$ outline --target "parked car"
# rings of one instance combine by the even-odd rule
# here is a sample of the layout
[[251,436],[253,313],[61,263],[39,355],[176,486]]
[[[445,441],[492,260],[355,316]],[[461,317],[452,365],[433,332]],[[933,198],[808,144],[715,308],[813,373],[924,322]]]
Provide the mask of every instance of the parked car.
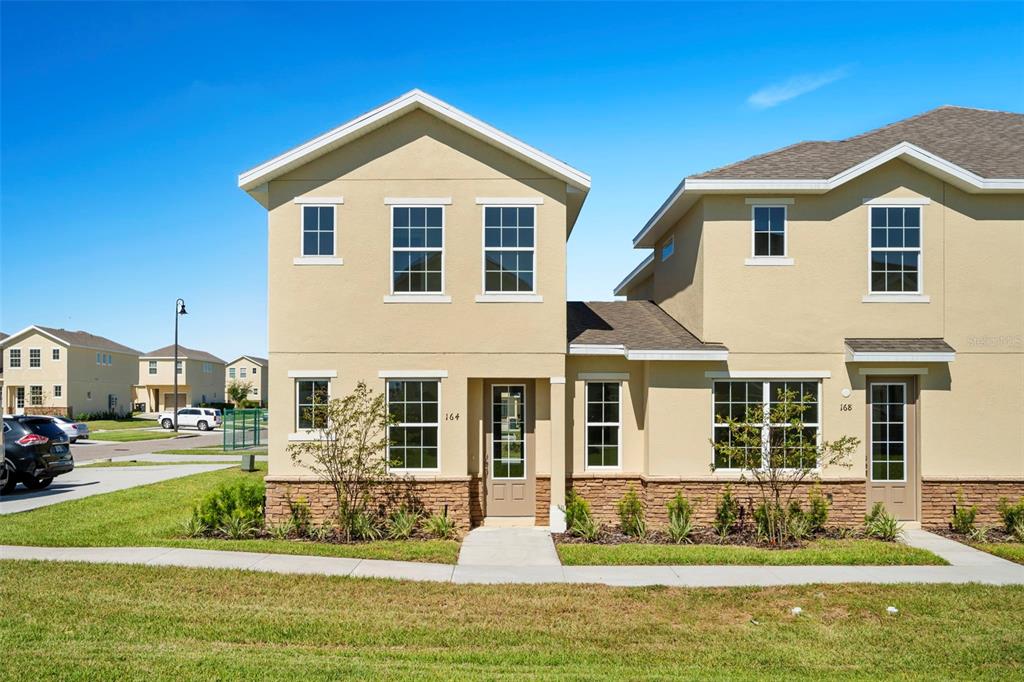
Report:
[[55,424],[62,429],[67,436],[72,444],[76,443],[79,439],[89,438],[89,429],[87,424],[64,416],[54,416],[52,418]]
[[11,493],[19,482],[33,490],[40,490],[49,486],[54,477],[72,471],[74,464],[67,435],[49,416],[3,416],[4,461],[0,471],[0,494]]
[[[178,411],[178,427],[194,427],[202,431],[208,431],[222,424],[222,414],[220,409],[208,408],[183,408]],[[158,414],[158,420],[164,429],[172,429],[174,425],[174,411],[165,411]]]

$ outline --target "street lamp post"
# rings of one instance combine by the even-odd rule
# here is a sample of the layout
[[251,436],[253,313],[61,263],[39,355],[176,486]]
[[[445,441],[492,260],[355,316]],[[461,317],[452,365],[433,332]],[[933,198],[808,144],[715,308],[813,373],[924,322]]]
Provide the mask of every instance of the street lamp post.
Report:
[[174,344],[174,362],[173,366],[174,386],[174,431],[178,433],[178,414],[180,407],[179,403],[178,382],[178,317],[188,314],[183,299],[178,298],[175,303],[175,321]]

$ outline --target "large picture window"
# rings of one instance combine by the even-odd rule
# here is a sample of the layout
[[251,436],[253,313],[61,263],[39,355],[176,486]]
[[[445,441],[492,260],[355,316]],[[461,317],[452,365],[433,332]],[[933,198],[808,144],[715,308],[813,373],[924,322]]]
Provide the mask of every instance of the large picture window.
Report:
[[435,380],[388,380],[387,385],[388,410],[397,423],[389,428],[389,463],[393,469],[437,469],[439,465],[438,450],[439,414],[439,382]]
[[303,379],[296,381],[296,420],[297,428],[301,430],[317,429],[326,426],[326,417],[327,403],[329,399],[329,379]]
[[485,271],[484,280],[485,293],[533,293],[535,286],[535,207],[508,207],[486,206],[484,210]]
[[587,468],[616,468],[620,467],[621,425],[621,384],[617,382],[587,382],[586,387],[586,438]]
[[870,213],[870,293],[909,293],[916,294],[921,292],[921,207],[882,207],[872,206]]
[[302,230],[303,234],[302,249],[302,256],[333,256],[335,243],[335,206],[303,206],[302,219]]
[[[762,434],[760,453],[762,459],[767,465],[769,457],[782,457],[781,466],[777,464],[777,468],[816,467],[817,461],[800,461],[801,452],[786,452],[773,449],[773,443],[781,443],[791,426],[787,424],[769,423],[771,407],[788,391],[794,394],[796,401],[806,406],[802,419],[804,428],[798,438],[800,442],[817,442],[819,429],[819,381],[775,381],[757,380],[753,381],[714,381],[714,420],[713,429],[715,442],[732,444],[730,429],[724,419],[730,418],[742,422],[747,416],[748,410],[759,409],[763,417],[761,422]],[[742,462],[729,460],[716,449],[714,459],[715,469],[742,469]],[[749,452],[749,448],[744,457],[756,456],[757,452]]]
[[412,206],[392,206],[392,294],[443,293],[443,232],[444,212],[441,206],[418,207]]

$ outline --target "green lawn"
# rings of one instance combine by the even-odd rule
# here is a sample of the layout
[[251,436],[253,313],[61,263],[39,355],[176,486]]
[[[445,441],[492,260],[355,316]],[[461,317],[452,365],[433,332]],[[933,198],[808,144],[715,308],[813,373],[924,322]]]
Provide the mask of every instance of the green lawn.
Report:
[[[0,562],[0,593],[5,615],[0,621],[0,641],[4,641],[4,678],[43,680],[145,679],[150,680],[233,679],[313,680],[364,679],[559,679],[563,680],[748,679],[1020,679],[1024,673],[1024,588],[969,585],[825,585],[771,588],[698,589],[539,585],[476,586],[191,569],[36,562]],[[885,614],[890,604],[900,609],[897,617]],[[790,615],[793,606],[803,607],[803,615]]]
[[601,545],[591,544],[558,544],[557,550],[564,565],[931,565],[944,565],[948,563],[930,552],[900,544],[867,539],[849,540],[817,540],[800,549],[773,550],[739,546],[639,544]]
[[158,454],[179,454],[202,455],[213,454],[217,455],[228,454],[237,454],[239,457],[244,454],[249,454],[266,456],[269,452],[265,449],[241,450],[227,451],[223,450],[223,447],[200,447],[188,449],[172,449],[160,450],[154,451]]
[[1024,564],[1024,543],[986,543],[973,545],[979,549],[1003,558],[1017,563]]
[[455,541],[383,541],[348,545],[282,540],[248,540],[192,539],[178,538],[180,523],[189,517],[193,508],[207,492],[223,482],[243,477],[261,480],[266,472],[266,463],[259,463],[257,472],[247,473],[235,468],[184,477],[158,483],[67,502],[31,511],[4,516],[0,521],[0,544],[51,546],[168,546],[294,554],[452,563],[457,559],[459,543]]
[[110,431],[98,433],[90,433],[89,439],[97,441],[128,442],[166,439],[173,438],[178,435],[172,431],[167,432],[161,431],[160,432],[144,430],[121,430],[119,431]]
[[90,433],[99,430],[120,430],[146,428],[151,428],[159,425],[156,420],[136,419],[122,419],[118,420],[94,420],[85,422],[89,427]]
[[204,461],[195,460],[185,461],[148,461],[126,460],[120,460],[118,461],[102,461],[78,465],[79,468],[115,468],[149,466],[164,466],[206,464],[236,464],[238,463],[212,461],[208,460]]

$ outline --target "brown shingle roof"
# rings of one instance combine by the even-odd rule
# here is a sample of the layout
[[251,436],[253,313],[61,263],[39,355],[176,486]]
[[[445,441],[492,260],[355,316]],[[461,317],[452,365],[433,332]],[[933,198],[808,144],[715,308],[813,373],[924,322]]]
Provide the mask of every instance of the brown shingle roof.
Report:
[[[178,353],[179,359],[188,359],[225,364],[225,361],[216,356],[204,351],[188,348],[179,344],[178,347]],[[159,358],[173,357],[174,353],[174,345],[172,344],[145,354],[143,357],[161,357]]]
[[987,179],[1024,179],[1024,114],[949,106],[944,106],[844,140],[802,142],[703,173],[692,177],[710,179],[822,179],[831,177],[903,142],[911,143]]
[[79,330],[75,331],[61,328],[52,328],[36,325],[36,328],[52,335],[71,345],[103,350],[133,354],[139,355],[139,351],[113,341],[107,338]]
[[915,353],[951,353],[955,351],[943,338],[848,338],[844,340],[848,347],[855,352]]
[[227,364],[233,364],[238,361],[244,359],[250,359],[263,366],[267,366],[268,360],[264,358],[258,356],[250,355],[244,355],[239,357]]
[[568,340],[570,344],[620,345],[630,350],[725,350],[724,346],[717,344],[705,344],[663,310],[651,301],[613,301],[609,302],[567,302]]

